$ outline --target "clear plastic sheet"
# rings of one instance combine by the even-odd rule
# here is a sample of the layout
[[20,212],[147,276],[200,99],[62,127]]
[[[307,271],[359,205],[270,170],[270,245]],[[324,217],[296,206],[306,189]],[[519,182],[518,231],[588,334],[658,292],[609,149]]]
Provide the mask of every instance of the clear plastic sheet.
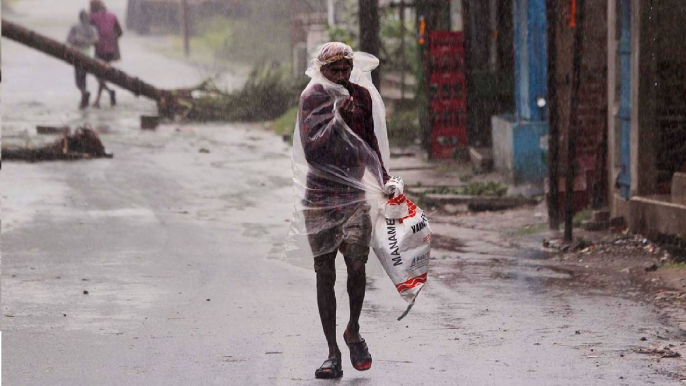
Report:
[[[339,103],[351,94],[344,86],[330,82],[321,74],[320,67],[327,62],[316,59],[306,73],[312,79],[301,95],[299,111],[294,134],[292,162],[294,187],[294,215],[286,242],[286,256],[303,258],[319,256],[338,250],[342,242],[351,243],[372,247],[369,233],[355,231],[355,227],[345,227],[344,224],[369,224],[370,230],[379,215],[381,205],[386,202],[383,191],[383,165],[387,164],[390,154],[385,123],[385,109],[378,91],[372,84],[370,72],[380,64],[376,57],[363,53],[352,54],[351,50],[335,55],[353,59],[353,70],[349,81],[365,88],[369,92],[372,102],[372,114],[379,153],[348,126],[337,109]],[[360,219],[368,214],[371,221]]]

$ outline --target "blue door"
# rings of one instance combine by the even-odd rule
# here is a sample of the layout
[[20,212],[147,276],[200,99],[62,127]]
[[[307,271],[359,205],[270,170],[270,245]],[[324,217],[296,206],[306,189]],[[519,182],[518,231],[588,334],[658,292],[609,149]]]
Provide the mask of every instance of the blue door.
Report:
[[619,175],[617,181],[621,196],[626,199],[630,198],[631,176],[630,138],[631,122],[631,0],[619,0],[619,22],[620,38],[618,47],[618,51],[620,63],[620,103],[618,116],[620,125],[620,164],[621,170]]
[[514,0],[514,35],[515,63],[515,100],[518,117],[529,121],[545,121],[544,109],[538,106],[538,99],[546,96],[547,62],[546,29],[547,21],[545,15],[545,0]]

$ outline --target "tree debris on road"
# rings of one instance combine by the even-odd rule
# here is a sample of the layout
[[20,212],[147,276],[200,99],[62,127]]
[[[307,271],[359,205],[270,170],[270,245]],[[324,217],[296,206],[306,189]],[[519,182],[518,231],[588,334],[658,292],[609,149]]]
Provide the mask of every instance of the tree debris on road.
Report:
[[42,147],[34,148],[2,148],[2,156],[4,160],[13,160],[33,162],[44,161],[89,159],[98,158],[113,158],[113,154],[105,152],[105,147],[95,131],[88,127],[78,127],[74,134],[70,135],[68,127],[64,130],[61,137],[52,143]]
[[666,346],[661,349],[657,348],[647,349],[643,348],[636,350],[636,353],[641,354],[659,355],[662,358],[680,358],[681,354],[677,351],[673,351],[670,346]]

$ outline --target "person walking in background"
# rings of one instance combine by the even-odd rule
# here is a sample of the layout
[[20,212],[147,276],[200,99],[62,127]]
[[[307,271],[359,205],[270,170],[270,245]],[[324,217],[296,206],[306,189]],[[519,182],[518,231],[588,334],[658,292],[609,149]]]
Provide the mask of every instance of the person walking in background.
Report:
[[[91,49],[98,41],[98,32],[90,23],[89,13],[82,9],[79,14],[79,22],[71,27],[67,40],[68,44],[76,49],[89,56],[91,55]],[[81,93],[81,102],[79,106],[82,110],[89,105],[90,94],[87,89],[86,79],[87,75],[86,71],[78,65],[74,65],[76,85]]]
[[[106,10],[106,8],[102,0],[91,0],[90,5],[90,22],[97,30],[99,38],[96,45],[95,54],[96,58],[104,61],[110,63],[121,59],[118,39],[122,36],[123,32],[116,15]],[[93,107],[99,107],[100,98],[103,90],[106,90],[110,96],[110,102],[112,106],[116,105],[116,95],[114,90],[110,89],[102,79],[98,79],[99,83],[99,89]]]

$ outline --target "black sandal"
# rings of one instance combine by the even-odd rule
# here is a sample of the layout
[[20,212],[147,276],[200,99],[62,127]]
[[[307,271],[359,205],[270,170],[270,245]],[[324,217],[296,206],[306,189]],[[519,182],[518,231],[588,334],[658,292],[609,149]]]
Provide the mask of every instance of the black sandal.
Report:
[[342,377],[343,373],[342,366],[338,358],[327,358],[323,363],[315,372],[315,377],[319,379],[333,379]]
[[352,365],[356,370],[361,371],[365,371],[370,369],[372,364],[372,358],[369,352],[368,347],[364,339],[358,342],[350,343],[347,341],[345,333],[343,337],[346,344],[350,350],[350,357]]

